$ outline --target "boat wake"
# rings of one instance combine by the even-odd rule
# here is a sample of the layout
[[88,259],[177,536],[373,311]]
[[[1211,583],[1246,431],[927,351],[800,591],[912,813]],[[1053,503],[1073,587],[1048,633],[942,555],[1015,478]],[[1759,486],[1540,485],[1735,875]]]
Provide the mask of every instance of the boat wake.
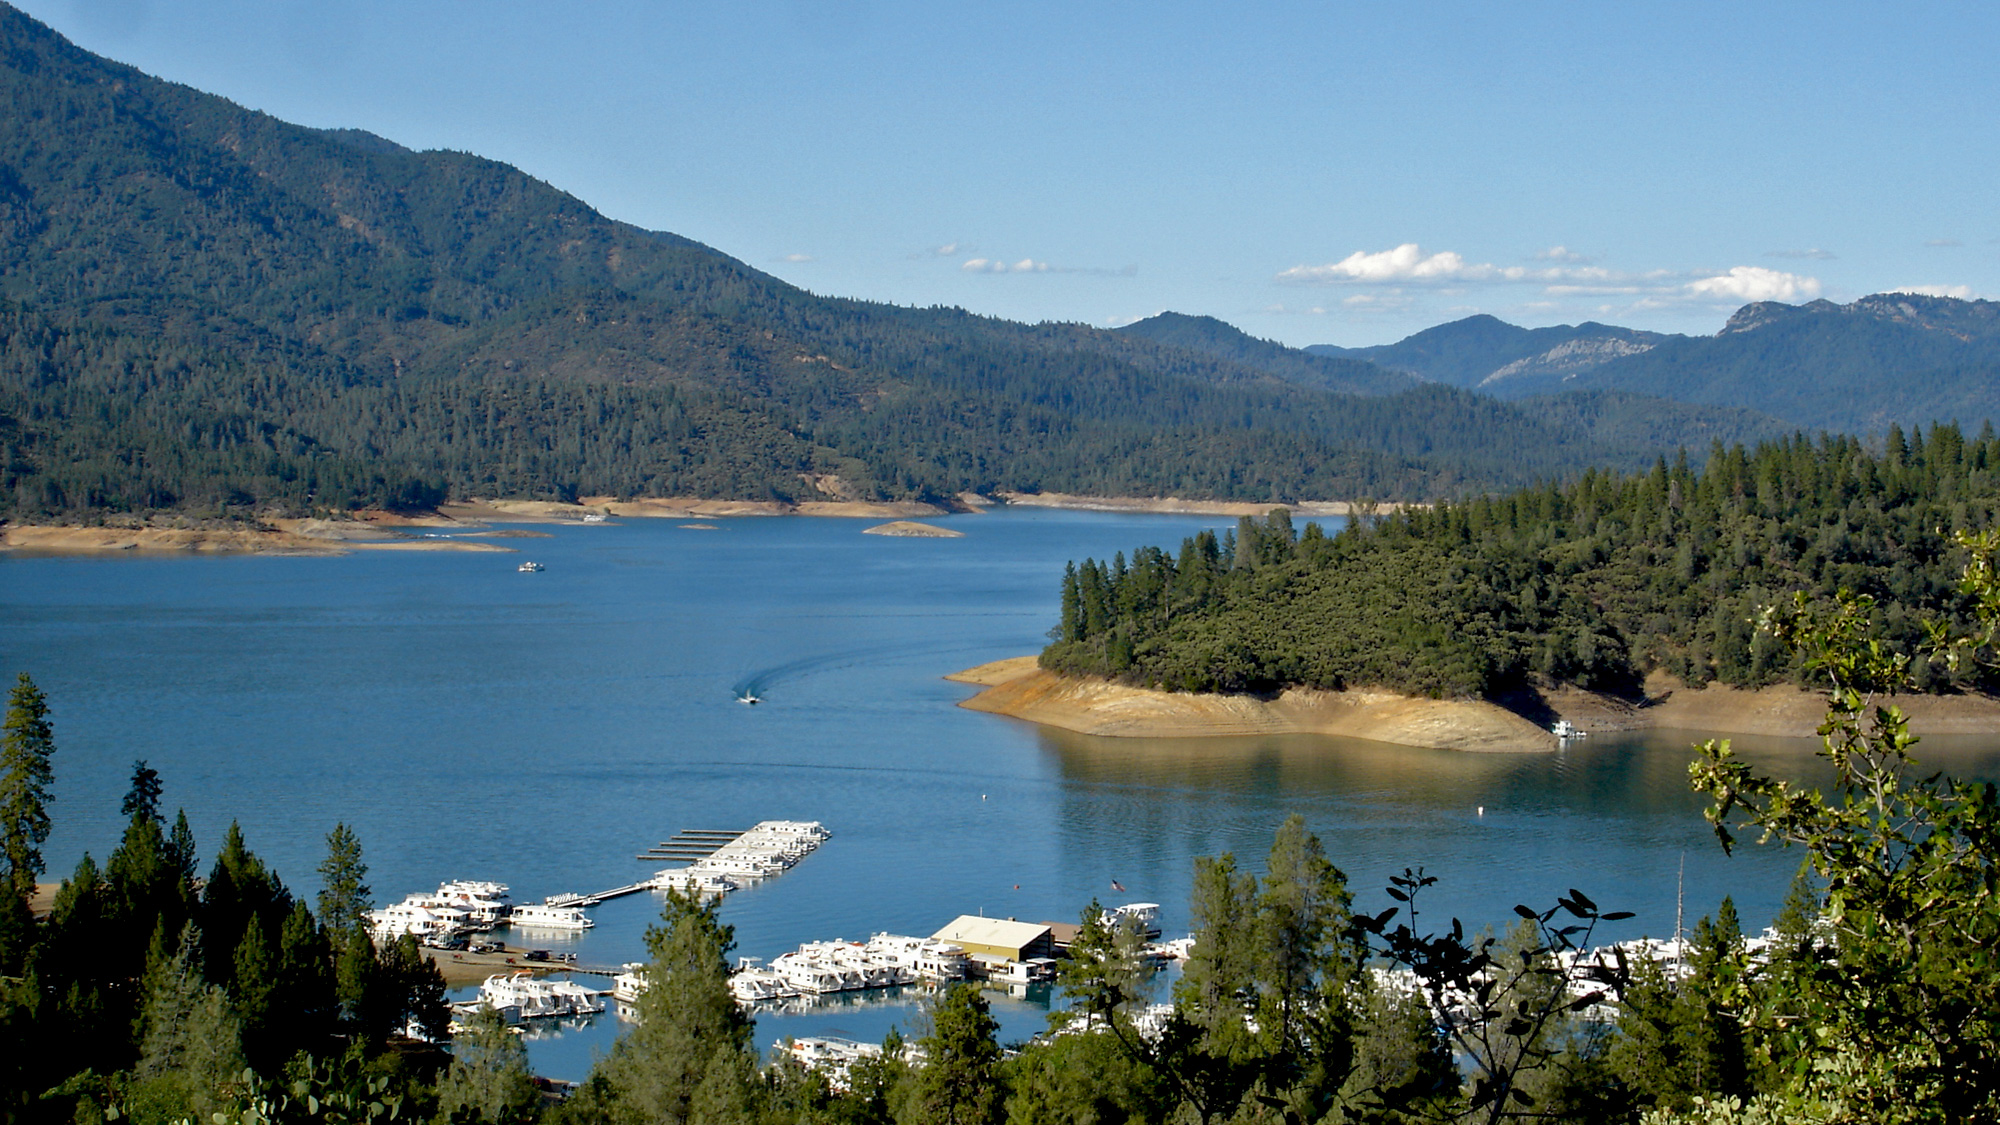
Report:
[[755,671],[737,680],[730,688],[737,701],[746,705],[764,701],[773,686],[792,682],[825,672],[858,666],[877,661],[882,657],[964,646],[916,645],[885,645],[854,649],[848,649],[806,657]]

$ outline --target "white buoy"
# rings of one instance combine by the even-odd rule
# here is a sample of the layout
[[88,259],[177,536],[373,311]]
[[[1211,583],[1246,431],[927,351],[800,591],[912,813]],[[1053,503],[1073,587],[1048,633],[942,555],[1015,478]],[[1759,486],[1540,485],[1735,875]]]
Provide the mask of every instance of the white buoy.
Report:
[[1483,817],[1484,810],[1483,806],[1477,806],[1477,815]]

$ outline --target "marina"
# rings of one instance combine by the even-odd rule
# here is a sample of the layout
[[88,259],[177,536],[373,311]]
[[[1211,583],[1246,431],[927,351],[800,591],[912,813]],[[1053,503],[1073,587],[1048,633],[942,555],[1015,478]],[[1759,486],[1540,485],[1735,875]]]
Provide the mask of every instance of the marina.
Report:
[[786,872],[833,835],[820,821],[769,820],[740,831],[688,830],[673,839],[691,841],[685,845],[663,844],[638,858],[657,861],[690,860],[685,866],[663,868],[647,879],[588,894],[557,893],[538,903],[513,903],[508,884],[489,881],[455,881],[441,884],[435,893],[411,893],[402,902],[367,913],[367,926],[378,944],[409,935],[424,945],[448,949],[468,948],[471,934],[483,934],[502,926],[525,932],[582,933],[598,923],[585,911],[606,901],[649,891],[717,897]]

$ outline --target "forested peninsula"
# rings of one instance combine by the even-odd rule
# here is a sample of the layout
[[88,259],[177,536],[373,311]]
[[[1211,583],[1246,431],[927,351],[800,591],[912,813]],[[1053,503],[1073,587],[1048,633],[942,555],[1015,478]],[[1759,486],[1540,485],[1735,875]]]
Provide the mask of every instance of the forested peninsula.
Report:
[[1746,688],[1806,680],[1802,658],[1758,626],[1760,612],[1800,593],[1821,604],[1845,590],[1874,599],[1873,636],[1910,658],[1911,683],[1918,691],[1980,693],[1995,686],[1989,666],[1925,648],[1927,618],[1966,629],[1974,608],[1959,583],[1966,556],[1953,534],[1991,528],[2000,504],[2000,442],[1989,425],[1971,439],[1952,426],[1908,433],[1892,427],[1879,443],[1829,436],[1714,449],[1698,470],[1684,457],[1635,473],[1588,472],[1575,481],[1359,519],[1334,536],[1311,523],[1298,533],[1286,511],[1186,540],[1177,552],[1151,547],[1071,566],[1063,579],[1061,617],[1039,664],[1052,672],[1173,691],[1272,694],[1288,688],[1373,689],[1445,699],[1496,699],[1512,691],[1568,685],[1638,698],[1649,674],[1664,674],[1693,687],[1714,683]]

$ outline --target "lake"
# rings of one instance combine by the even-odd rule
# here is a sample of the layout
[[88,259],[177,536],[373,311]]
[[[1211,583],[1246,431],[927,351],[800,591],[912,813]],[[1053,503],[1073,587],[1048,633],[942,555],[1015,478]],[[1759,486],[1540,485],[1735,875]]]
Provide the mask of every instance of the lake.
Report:
[[[1227,519],[1015,509],[948,519],[964,539],[866,537],[864,521],[794,518],[718,520],[710,531],[659,521],[535,527],[550,538],[502,540],[519,554],[380,552],[330,558],[0,558],[0,672],[29,671],[51,699],[59,748],[50,877],[115,848],[132,760],[148,759],[211,855],[231,819],[298,894],[313,895],[327,830],[344,821],[360,833],[378,903],[455,878],[509,882],[517,900],[631,884],[655,869],[634,855],[685,828],[741,828],[764,818],[822,820],[836,835],[791,872],[725,900],[740,954],[769,957],[808,939],[933,932],[960,913],[1072,921],[1087,902],[1159,901],[1167,934],[1184,933],[1191,859],[1228,850],[1258,867],[1279,821],[1302,812],[1367,909],[1383,909],[1386,878],[1418,864],[1442,880],[1428,896],[1435,917],[1506,925],[1516,902],[1545,905],[1571,886],[1638,916],[1611,937],[1672,933],[1681,874],[1689,923],[1732,893],[1752,929],[1773,916],[1800,857],[1751,845],[1723,858],[1685,782],[1691,732],[1595,737],[1548,755],[1474,755],[1311,736],[1176,740],[1094,739],[954,707],[975,689],[939,678],[962,667],[1037,650],[1054,619],[1064,562],[1181,539]],[[760,1017],[759,1041],[817,1033],[872,1039],[914,1015],[904,998]],[[638,960],[658,903],[643,894],[594,907],[597,927],[569,945],[590,965]],[[619,1027],[612,1015],[530,1044],[538,1069],[579,1079]],[[2000,778],[2000,739],[1932,739],[1919,749],[1927,766]],[[1758,759],[1791,773],[1815,775],[1809,742],[1739,738]],[[1046,998],[995,996],[1006,1037],[1024,1038],[1043,1026]],[[763,696],[756,708],[734,702],[744,685]],[[523,558],[547,564],[539,575],[516,572]]]

